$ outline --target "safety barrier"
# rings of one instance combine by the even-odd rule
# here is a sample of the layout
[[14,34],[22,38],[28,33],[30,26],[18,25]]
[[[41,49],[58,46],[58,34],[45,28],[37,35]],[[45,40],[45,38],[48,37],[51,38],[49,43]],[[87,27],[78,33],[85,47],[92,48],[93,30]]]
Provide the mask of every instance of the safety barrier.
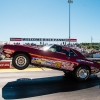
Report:
[[[0,69],[5,69],[6,68],[10,69],[14,68],[12,64],[12,60],[1,60],[0,63]],[[37,66],[30,65],[27,67],[32,68]]]
[[87,58],[90,60],[96,61],[100,63],[100,58]]
[[1,61],[0,64],[0,68],[2,69],[5,68],[3,69],[7,68],[10,68],[11,64],[11,62],[7,61]]

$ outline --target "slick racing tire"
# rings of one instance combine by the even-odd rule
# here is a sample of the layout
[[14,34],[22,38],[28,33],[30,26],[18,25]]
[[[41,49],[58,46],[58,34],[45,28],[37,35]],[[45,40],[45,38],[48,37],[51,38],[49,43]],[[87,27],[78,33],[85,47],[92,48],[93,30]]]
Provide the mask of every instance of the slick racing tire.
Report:
[[30,63],[29,57],[25,54],[17,54],[13,57],[12,62],[13,67],[14,67],[19,70],[22,70],[28,67]]
[[77,80],[80,81],[84,81],[88,79],[90,75],[90,71],[88,67],[86,66],[80,66],[76,68],[73,73],[73,77]]
[[72,72],[68,72],[64,71],[64,75],[66,78],[67,79],[73,79],[73,75]]
[[64,76],[72,76],[72,72],[68,71],[62,71],[64,72]]

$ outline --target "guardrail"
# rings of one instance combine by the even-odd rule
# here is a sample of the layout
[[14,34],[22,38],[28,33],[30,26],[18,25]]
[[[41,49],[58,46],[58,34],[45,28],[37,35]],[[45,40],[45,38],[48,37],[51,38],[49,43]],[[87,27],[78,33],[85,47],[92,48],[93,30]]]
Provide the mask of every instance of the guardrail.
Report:
[[93,60],[100,60],[100,58],[88,58],[86,59]]
[[87,58],[87,59],[98,62],[99,64],[100,62],[100,58]]

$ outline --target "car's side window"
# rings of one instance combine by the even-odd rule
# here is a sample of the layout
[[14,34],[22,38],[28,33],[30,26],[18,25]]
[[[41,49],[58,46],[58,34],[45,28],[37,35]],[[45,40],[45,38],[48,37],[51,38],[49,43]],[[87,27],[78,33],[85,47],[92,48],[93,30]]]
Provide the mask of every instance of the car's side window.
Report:
[[76,54],[70,49],[71,50],[66,50],[62,49],[62,47],[61,46],[53,45],[49,50],[49,51],[54,52],[58,52],[59,54],[59,52],[67,54],[65,55],[67,56],[76,56]]
[[56,49],[51,47],[49,50],[49,51],[54,52],[56,52]]
[[62,47],[60,46],[53,45],[49,50],[49,51],[56,52],[62,52]]
[[64,54],[65,52],[66,56],[76,56],[76,54],[71,50],[66,51],[68,50],[62,50]]
[[69,56],[69,52],[68,51],[63,49],[62,52],[66,54],[66,56]]
[[69,55],[72,56],[76,56],[76,54],[71,50],[70,49]]

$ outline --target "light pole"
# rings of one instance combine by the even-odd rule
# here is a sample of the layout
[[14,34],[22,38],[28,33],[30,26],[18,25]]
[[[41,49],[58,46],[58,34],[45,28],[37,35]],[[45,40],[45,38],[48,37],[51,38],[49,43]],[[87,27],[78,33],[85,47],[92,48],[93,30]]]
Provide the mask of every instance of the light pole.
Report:
[[91,35],[91,50],[92,48],[92,41],[93,39]]
[[73,0],[68,0],[69,6],[69,47],[70,45],[70,3],[73,3]]

